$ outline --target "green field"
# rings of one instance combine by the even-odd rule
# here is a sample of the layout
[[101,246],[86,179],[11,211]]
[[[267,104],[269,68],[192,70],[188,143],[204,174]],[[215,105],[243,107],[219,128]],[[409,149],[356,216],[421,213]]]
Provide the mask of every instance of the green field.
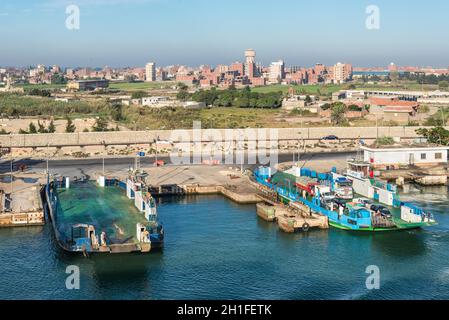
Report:
[[272,85],[268,86],[251,88],[253,92],[265,93],[282,91],[280,92],[287,93],[290,88],[294,88],[298,93],[302,94],[306,94],[315,95],[319,93],[323,95],[327,95],[344,89],[348,85]]
[[25,89],[25,90],[32,89],[39,89],[44,90],[59,89],[66,88],[66,84],[25,84],[21,85],[17,85],[17,87],[21,87]]
[[[110,82],[109,88],[115,90],[127,91],[131,91],[163,89],[169,89],[176,83],[171,81],[165,81],[163,82],[137,82],[133,83],[121,82],[120,83],[116,82]],[[31,89],[43,89],[47,90],[56,89],[61,89],[67,86],[64,84],[25,84],[16,86],[21,87],[26,90]]]
[[124,91],[133,91],[162,89],[169,89],[174,85],[177,83],[170,81],[164,81],[162,82],[146,82],[124,83],[110,83],[109,88]]

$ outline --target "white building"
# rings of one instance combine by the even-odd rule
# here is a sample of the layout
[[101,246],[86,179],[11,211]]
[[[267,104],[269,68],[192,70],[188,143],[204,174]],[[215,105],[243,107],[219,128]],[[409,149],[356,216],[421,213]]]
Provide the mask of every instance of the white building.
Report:
[[155,96],[151,97],[146,97],[142,98],[141,103],[141,105],[145,106],[158,107],[164,107],[171,106],[173,105],[173,101],[171,101],[168,97],[162,96]]
[[427,144],[415,144],[413,145],[397,144],[391,146],[369,147],[365,146],[361,148],[364,152],[364,161],[370,164],[374,169],[391,169],[400,167],[413,165],[420,166],[430,166],[447,164],[448,160],[448,151],[449,147],[439,146]]
[[269,68],[269,82],[273,84],[280,83],[284,77],[284,73],[285,67],[284,61],[280,60],[276,62],[272,62]]
[[145,69],[146,78],[146,82],[152,82],[156,81],[156,64],[153,62],[149,62],[151,63],[147,63]]

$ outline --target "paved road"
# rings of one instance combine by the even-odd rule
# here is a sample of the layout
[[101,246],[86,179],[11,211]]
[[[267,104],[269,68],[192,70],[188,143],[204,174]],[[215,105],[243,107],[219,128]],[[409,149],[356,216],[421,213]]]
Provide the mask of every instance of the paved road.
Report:
[[[97,171],[102,170],[102,159],[79,159],[75,160],[49,160],[49,166],[51,173],[67,174],[77,172]],[[127,158],[105,158],[105,169],[108,171],[115,171],[126,170],[134,165],[135,157],[131,157]],[[304,154],[300,157],[302,161],[309,161],[327,159],[347,159],[347,158],[355,155],[355,153],[349,152],[342,153],[314,153]],[[38,172],[46,169],[46,160],[21,159],[21,160],[14,160],[14,170],[18,170],[21,165],[26,165],[27,170]],[[7,158],[0,161],[0,174],[4,174],[10,172],[10,162]],[[156,158],[154,157],[143,157],[140,161],[142,166],[149,166],[153,164]],[[293,153],[288,154],[280,154],[277,161],[281,162],[293,161]],[[170,158],[166,156],[158,158],[170,164]],[[255,165],[244,164],[244,168],[253,168]],[[239,164],[235,166],[241,166]]]

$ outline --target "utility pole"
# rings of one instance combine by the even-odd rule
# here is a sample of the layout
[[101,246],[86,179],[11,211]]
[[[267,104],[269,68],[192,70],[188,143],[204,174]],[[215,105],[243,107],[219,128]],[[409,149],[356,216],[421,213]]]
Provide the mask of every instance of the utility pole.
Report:
[[104,149],[103,147],[104,150],[102,158],[102,167],[103,177],[105,177],[105,157],[104,153],[106,150],[106,143],[107,142],[103,141],[103,145]]
[[378,120],[378,115],[376,112],[376,147],[378,144],[379,135]]
[[49,176],[49,142],[47,142],[47,155],[46,164],[46,168],[47,176]]
[[[240,139],[240,144],[241,142],[240,149],[242,153],[241,166],[241,172],[243,175],[243,166],[245,159],[244,145],[243,141],[244,141],[243,139],[244,137],[242,133],[241,132],[239,133]],[[271,155],[271,151],[270,149],[270,153]]]
[[446,123],[445,124],[444,111],[444,106],[442,106],[440,107],[442,119],[442,127],[444,127]]
[[10,180],[11,196],[12,198],[13,190],[13,162],[12,145],[12,134],[10,134],[10,155],[11,159],[10,164]]

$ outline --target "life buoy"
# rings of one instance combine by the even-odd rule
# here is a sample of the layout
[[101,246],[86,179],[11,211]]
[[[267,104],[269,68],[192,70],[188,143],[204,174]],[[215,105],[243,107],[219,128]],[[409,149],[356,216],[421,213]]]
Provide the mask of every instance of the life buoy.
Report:
[[310,226],[307,222],[303,224],[302,227],[302,231],[304,232],[308,232],[310,228]]

